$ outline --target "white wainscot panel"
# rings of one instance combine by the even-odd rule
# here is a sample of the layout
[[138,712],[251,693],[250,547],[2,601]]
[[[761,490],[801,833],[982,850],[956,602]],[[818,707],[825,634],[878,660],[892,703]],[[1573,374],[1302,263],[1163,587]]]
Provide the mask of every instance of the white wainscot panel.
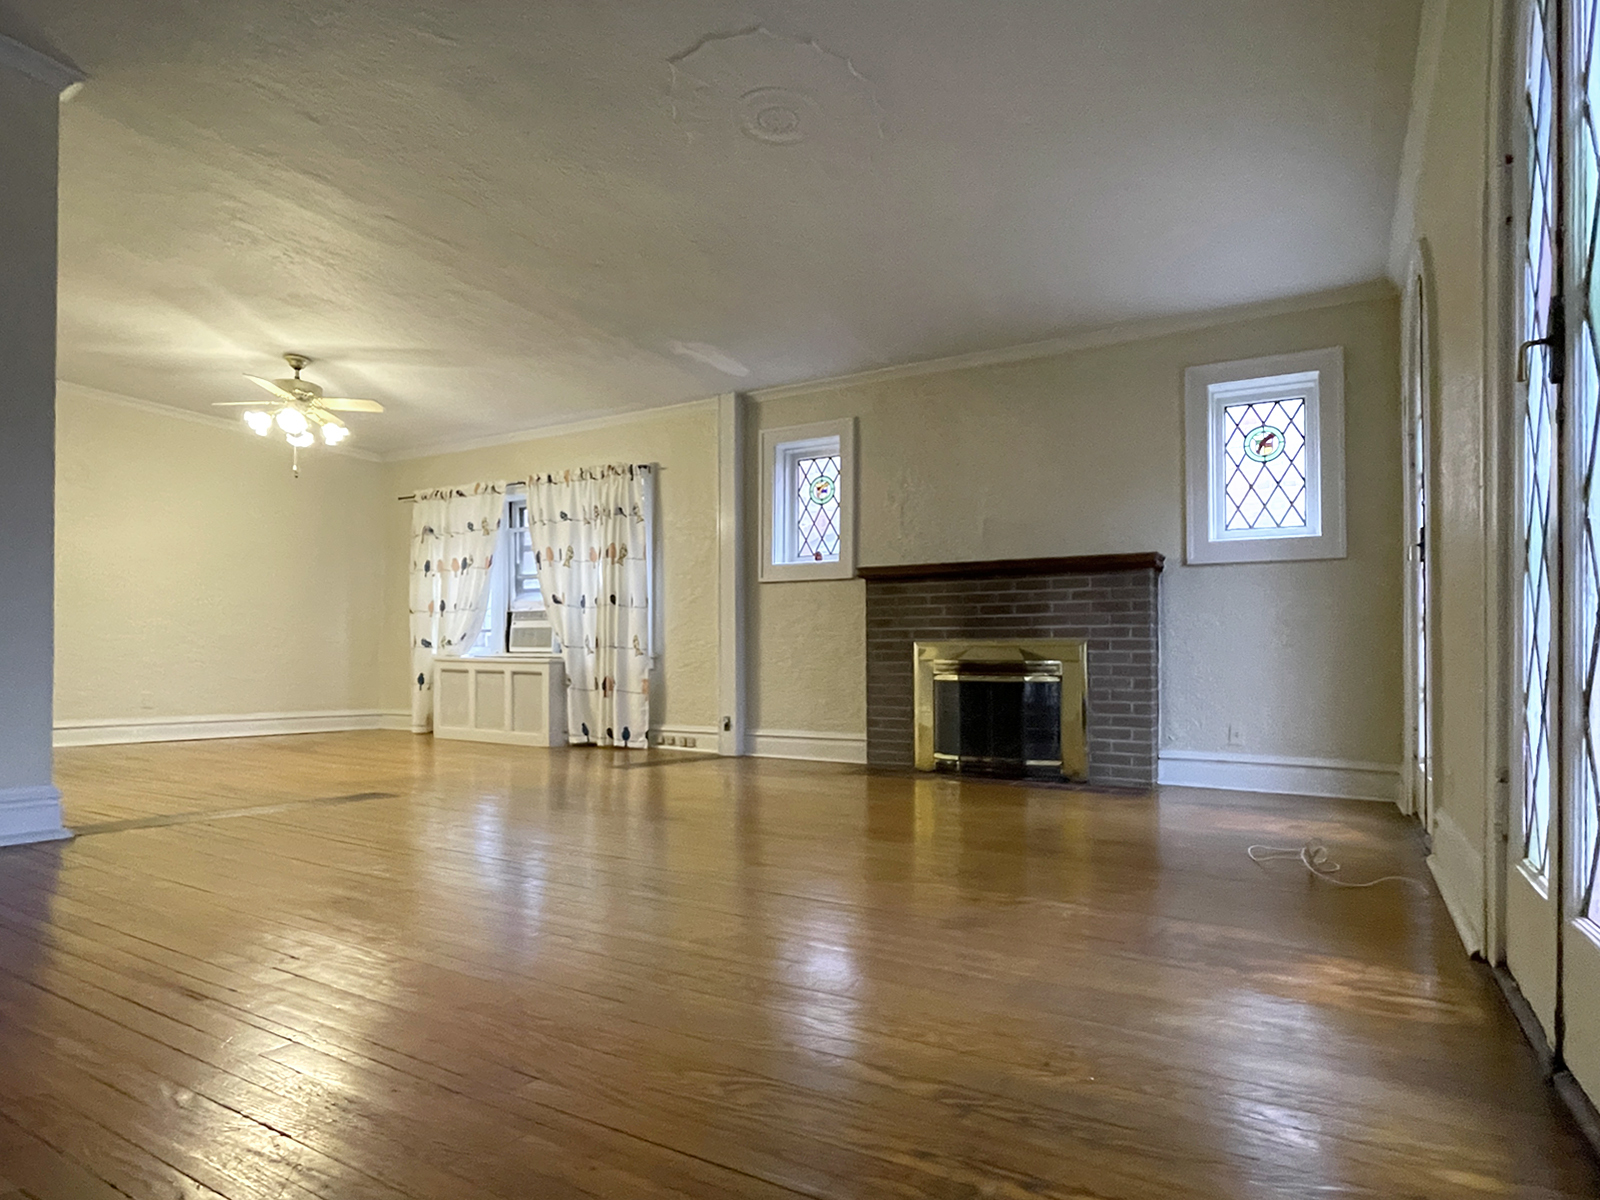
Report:
[[565,681],[562,662],[555,658],[524,656],[487,656],[475,658],[439,658],[436,663],[434,737],[540,746],[566,745]]

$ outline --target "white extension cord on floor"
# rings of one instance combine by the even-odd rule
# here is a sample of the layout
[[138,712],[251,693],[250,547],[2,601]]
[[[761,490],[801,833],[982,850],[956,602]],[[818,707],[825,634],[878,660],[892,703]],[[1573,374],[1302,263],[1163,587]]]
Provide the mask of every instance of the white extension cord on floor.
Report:
[[1365,888],[1388,882],[1399,882],[1426,888],[1421,881],[1407,876],[1389,875],[1362,882],[1351,882],[1335,877],[1343,866],[1331,860],[1328,849],[1320,841],[1310,840],[1300,848],[1253,845],[1246,851],[1253,862],[1261,863],[1277,860],[1297,859],[1312,875],[1336,886],[1350,888]]

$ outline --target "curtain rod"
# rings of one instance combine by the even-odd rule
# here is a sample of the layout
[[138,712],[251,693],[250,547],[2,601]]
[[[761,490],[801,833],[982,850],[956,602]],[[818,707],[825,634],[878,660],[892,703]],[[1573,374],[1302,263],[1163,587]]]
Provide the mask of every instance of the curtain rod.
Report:
[[[505,483],[505,490],[508,494],[513,491],[526,491],[526,483],[520,480],[515,480]],[[406,494],[396,497],[397,502],[414,502],[417,498],[417,493]],[[652,464],[627,464],[647,470],[651,469]]]
[[[512,481],[505,484],[505,490],[508,494],[513,491],[522,491],[526,490],[526,484],[520,481]],[[417,493],[402,495],[396,498],[397,502],[414,502],[417,498]]]

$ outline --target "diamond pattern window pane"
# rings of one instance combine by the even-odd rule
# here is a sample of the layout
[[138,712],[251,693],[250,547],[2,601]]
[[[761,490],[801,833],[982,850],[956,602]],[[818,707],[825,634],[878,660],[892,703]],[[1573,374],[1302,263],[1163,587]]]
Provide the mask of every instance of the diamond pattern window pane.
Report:
[[1600,244],[1600,139],[1596,126],[1596,105],[1600,100],[1600,85],[1595,68],[1596,4],[1593,0],[1578,4],[1578,34],[1584,67],[1581,108],[1577,132],[1577,210],[1573,230],[1581,240],[1583,318],[1578,330],[1574,367],[1568,374],[1571,408],[1575,416],[1581,509],[1577,552],[1578,568],[1574,604],[1578,644],[1581,649],[1582,754],[1573,800],[1572,832],[1582,913],[1600,921],[1600,770],[1600,695],[1595,688],[1600,656],[1600,561],[1597,557],[1597,529],[1600,525],[1600,376],[1596,329],[1597,248]]
[[[1522,424],[1522,482],[1519,499],[1523,541],[1520,664],[1523,695],[1521,854],[1541,875],[1548,870],[1553,787],[1554,690],[1553,617],[1556,554],[1552,545],[1556,391],[1548,381],[1549,362],[1541,347],[1530,356],[1528,386]],[[1543,3],[1529,4],[1524,105],[1525,135],[1529,147],[1528,202],[1522,292],[1522,340],[1531,341],[1547,335],[1555,277],[1551,211],[1553,79]]]
[[1251,530],[1302,530],[1308,528],[1307,503],[1306,401],[1303,397],[1224,405],[1223,424],[1226,511],[1224,525],[1226,531]]
[[794,469],[796,495],[794,511],[796,540],[796,557],[801,561],[838,562],[840,552],[840,502],[838,490],[842,457],[832,455],[796,459]]

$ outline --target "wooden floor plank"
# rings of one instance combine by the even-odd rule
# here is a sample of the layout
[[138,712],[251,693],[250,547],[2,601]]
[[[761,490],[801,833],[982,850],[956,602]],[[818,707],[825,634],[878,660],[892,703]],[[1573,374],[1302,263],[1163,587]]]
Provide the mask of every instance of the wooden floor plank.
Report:
[[1144,798],[769,761],[516,749],[366,733],[62,751],[58,768],[70,821],[103,826],[79,842],[0,853],[0,1171],[44,1200],[61,1200],[8,1170],[7,1154],[48,1154],[126,1195],[509,1198],[527,1196],[974,1197],[1595,1196],[1600,1176],[1539,1075],[1490,979],[1466,959],[1431,886],[1331,889],[1290,864],[1253,864],[1245,846],[1326,840],[1355,875],[1427,878],[1414,828],[1385,806],[1171,790]]

